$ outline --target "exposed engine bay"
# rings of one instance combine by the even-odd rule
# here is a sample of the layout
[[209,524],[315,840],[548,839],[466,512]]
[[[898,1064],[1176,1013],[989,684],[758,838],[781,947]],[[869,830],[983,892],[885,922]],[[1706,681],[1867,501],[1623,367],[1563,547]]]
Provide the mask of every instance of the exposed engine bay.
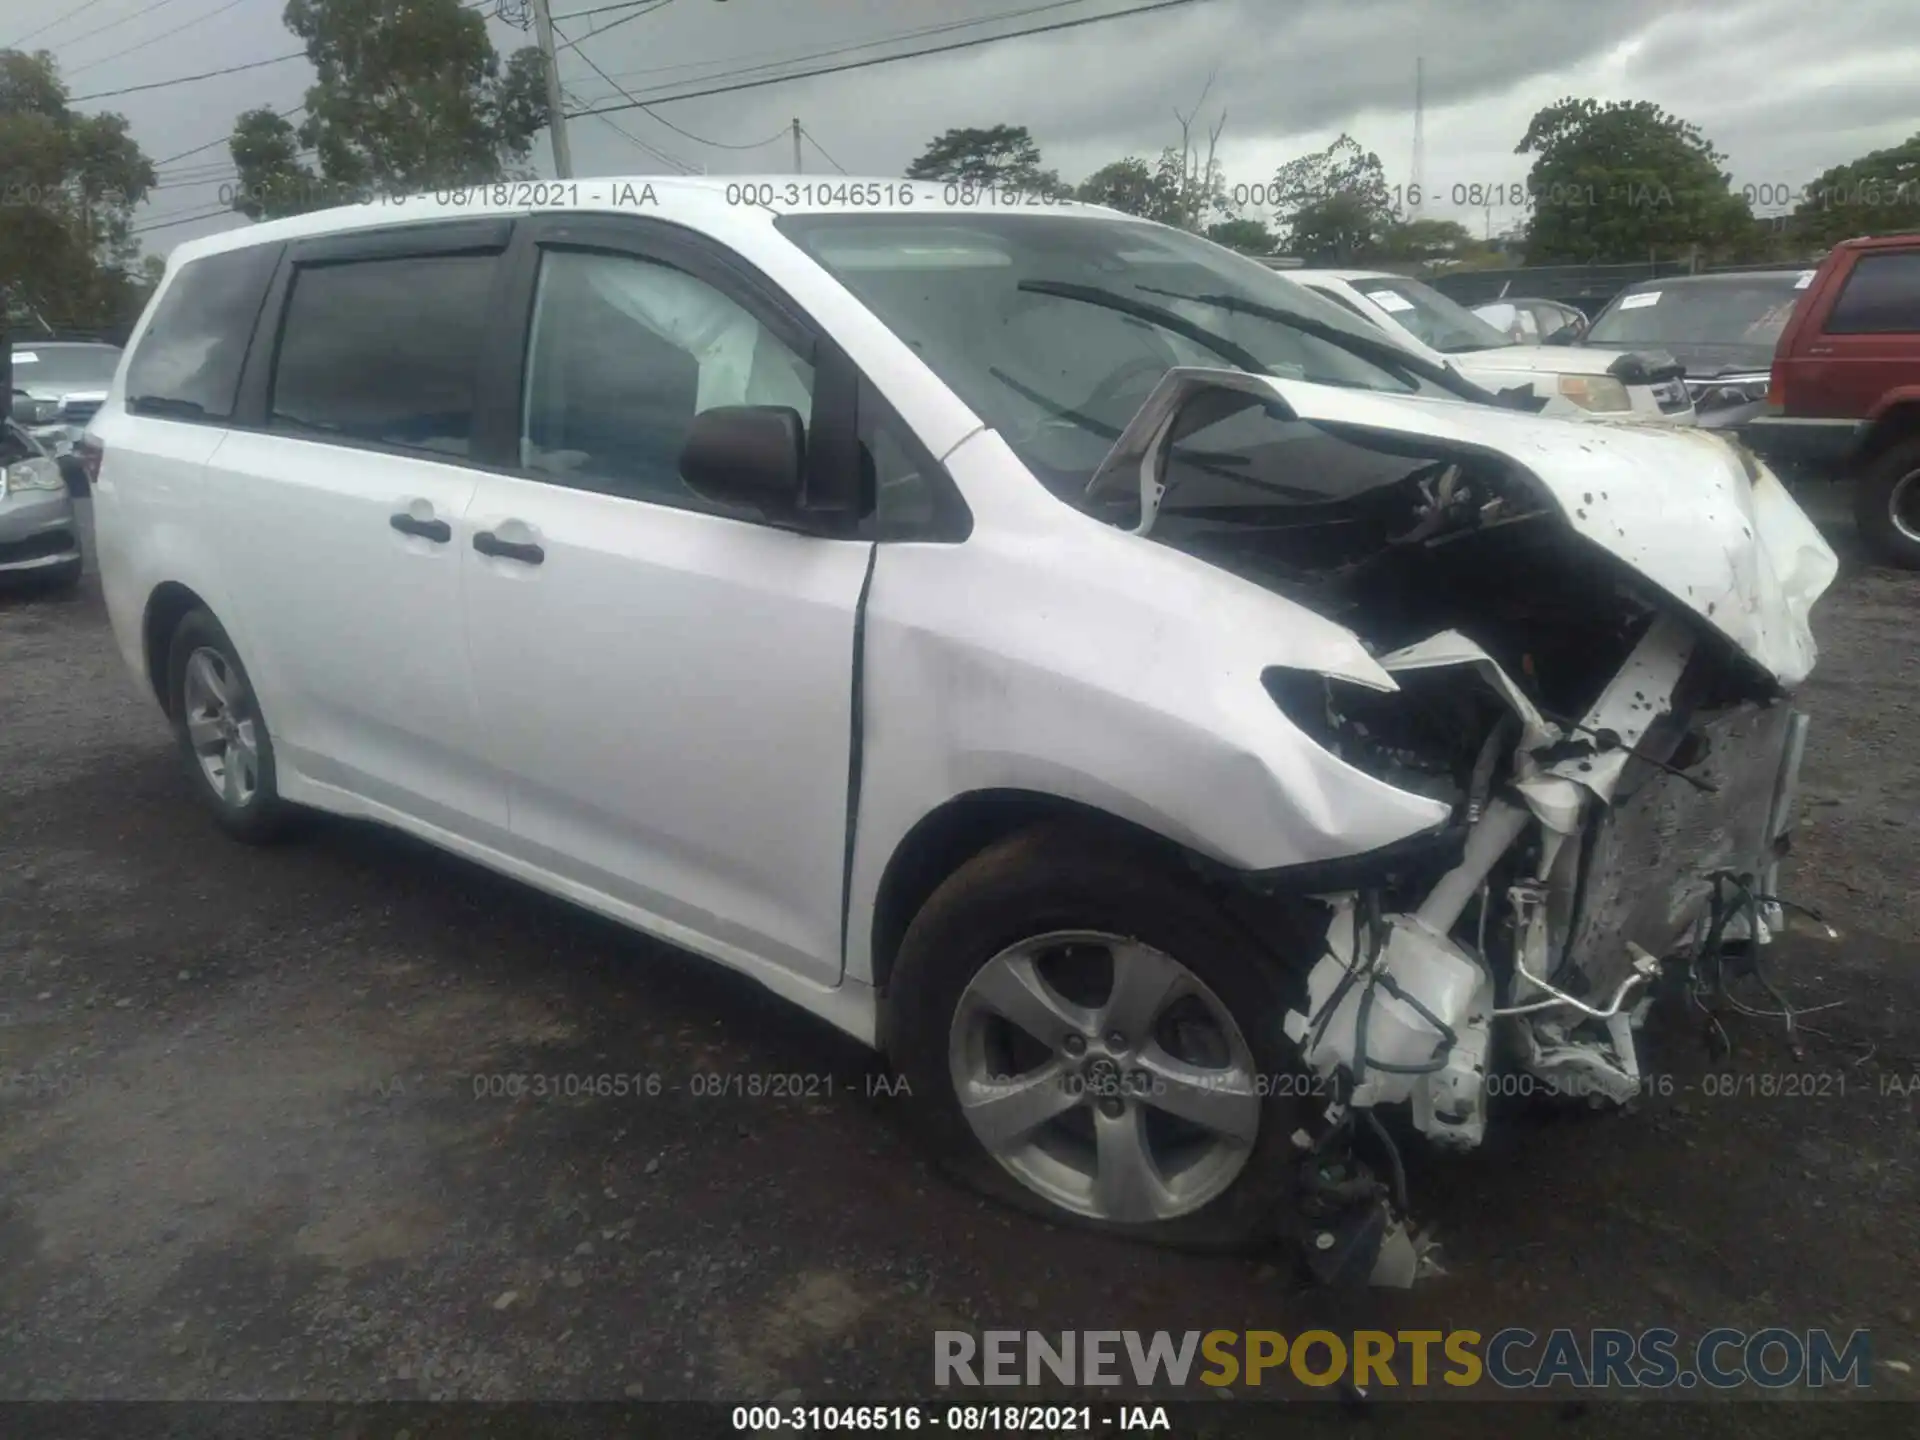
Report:
[[[1644,519],[1608,510],[1606,494],[1551,483],[1520,449],[1481,443],[1470,425],[1423,435],[1295,412],[1279,388],[1186,371],[1150,401],[1088,489],[1089,509],[1291,598],[1353,631],[1398,688],[1275,666],[1262,677],[1277,707],[1316,744],[1376,779],[1447,804],[1451,820],[1423,841],[1356,858],[1339,885],[1310,892],[1328,915],[1323,948],[1286,1030],[1332,1097],[1326,1135],[1299,1138],[1330,1193],[1365,1193],[1331,1136],[1350,1134],[1356,1117],[1392,1147],[1371,1111],[1405,1104],[1419,1133],[1447,1148],[1481,1144],[1491,1068],[1505,1062],[1532,1074],[1548,1091],[1594,1104],[1625,1103],[1642,1083],[1634,1032],[1660,969],[1712,964],[1730,943],[1757,954],[1782,925],[1778,885],[1807,723],[1788,698],[1800,659],[1812,663],[1804,612],[1834,572],[1798,530],[1772,573],[1755,509],[1740,513],[1741,486],[1778,483],[1724,443],[1697,495],[1682,474],[1668,482],[1700,512],[1696,545],[1724,550],[1739,584],[1707,597],[1691,573],[1635,567]],[[1337,1253],[1366,1248],[1376,1283],[1409,1283],[1421,1269],[1398,1179],[1393,1204],[1349,1206]],[[1563,422],[1569,448],[1590,452],[1607,426]],[[1284,890],[1292,881],[1283,871],[1254,881]]]

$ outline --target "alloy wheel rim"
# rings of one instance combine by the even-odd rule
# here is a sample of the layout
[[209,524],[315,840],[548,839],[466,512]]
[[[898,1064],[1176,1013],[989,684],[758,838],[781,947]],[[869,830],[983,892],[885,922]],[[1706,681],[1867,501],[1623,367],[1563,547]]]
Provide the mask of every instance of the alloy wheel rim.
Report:
[[189,739],[204,778],[224,804],[236,809],[246,806],[257,792],[259,772],[259,740],[257,720],[247,706],[245,689],[229,660],[217,649],[202,646],[190,655],[185,670],[183,702]]
[[983,1147],[1026,1188],[1076,1214],[1121,1224],[1145,1224],[1193,1213],[1225,1191],[1245,1167],[1258,1135],[1262,1112],[1251,1049],[1223,1001],[1184,964],[1140,941],[1098,931],[1060,931],[1024,939],[988,960],[963,992],[950,1029],[949,1074],[964,1118]]
[[1893,487],[1888,500],[1888,514],[1893,527],[1909,542],[1920,544],[1920,468],[1901,477]]

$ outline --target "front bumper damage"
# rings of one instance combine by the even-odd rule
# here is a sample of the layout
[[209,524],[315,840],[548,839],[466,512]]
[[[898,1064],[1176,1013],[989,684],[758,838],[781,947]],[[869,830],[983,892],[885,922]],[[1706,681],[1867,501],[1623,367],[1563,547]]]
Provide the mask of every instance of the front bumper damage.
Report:
[[[1787,845],[1807,724],[1790,694],[1814,663],[1808,612],[1837,569],[1832,552],[1766,469],[1717,436],[1554,422],[1458,405],[1400,403],[1228,372],[1175,371],[1135,417],[1088,491],[1138,517],[1136,531],[1208,558],[1223,555],[1260,583],[1336,609],[1399,688],[1391,695],[1291,670],[1268,687],[1302,732],[1372,777],[1452,798],[1456,843],[1423,867],[1382,851],[1300,889],[1327,910],[1323,946],[1284,1029],[1330,1102],[1314,1133],[1299,1132],[1309,1264],[1322,1275],[1405,1285],[1438,1264],[1410,1228],[1403,1166],[1378,1110],[1403,1106],[1414,1130],[1441,1148],[1472,1150],[1486,1135],[1490,1073],[1507,1063],[1536,1078],[1532,1088],[1594,1104],[1624,1104],[1642,1089],[1636,1029],[1661,968],[1712,966],[1730,941],[1764,947],[1782,926],[1777,873]],[[1221,508],[1180,516],[1167,458],[1190,401],[1217,407],[1256,403],[1279,422],[1313,424],[1374,462],[1348,470],[1280,518],[1221,525]],[[1389,1186],[1356,1157],[1362,1133],[1377,1141],[1393,1172]],[[1454,622],[1405,643],[1436,612]]]
[[[1473,666],[1512,706],[1517,732],[1499,792],[1476,798],[1460,859],[1410,909],[1386,910],[1368,888],[1321,897],[1331,909],[1323,956],[1308,974],[1306,1004],[1286,1017],[1287,1034],[1336,1101],[1326,1117],[1331,1133],[1382,1106],[1405,1105],[1414,1128],[1433,1144],[1464,1151],[1482,1143],[1491,1070],[1499,1053],[1538,1080],[1538,1090],[1596,1104],[1623,1104],[1640,1092],[1641,1072],[1634,1031],[1645,989],[1663,961],[1689,962],[1729,939],[1768,943],[1780,925],[1776,879],[1789,831],[1807,720],[1785,700],[1746,702],[1688,716],[1679,765],[1643,747],[1660,719],[1674,717],[1697,645],[1687,626],[1665,619],[1653,626],[1598,701],[1575,723],[1558,725],[1539,714],[1497,664],[1464,637],[1449,634],[1381,661],[1389,671],[1438,665]],[[1433,1266],[1405,1225],[1403,1196],[1397,1206],[1367,1206],[1339,1222],[1375,1246],[1374,1283],[1407,1284]],[[1751,898],[1747,913],[1728,917],[1721,904],[1730,892]]]

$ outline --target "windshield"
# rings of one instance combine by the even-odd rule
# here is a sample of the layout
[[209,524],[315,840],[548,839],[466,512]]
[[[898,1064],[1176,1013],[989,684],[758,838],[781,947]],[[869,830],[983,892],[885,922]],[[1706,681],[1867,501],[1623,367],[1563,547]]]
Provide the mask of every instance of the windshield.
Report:
[[115,347],[103,345],[59,344],[15,346],[11,351],[14,387],[32,390],[106,390],[111,383],[121,352]]
[[1504,347],[1514,344],[1511,338],[1464,307],[1420,281],[1398,277],[1368,277],[1350,281],[1353,287],[1390,315],[1391,319],[1431,349],[1448,355]]
[[1735,278],[1669,282],[1636,287],[1619,296],[1595,323],[1586,339],[1594,345],[1655,345],[1720,352],[1729,360],[1745,357],[1759,364],[1767,363],[1802,291],[1797,271]]
[[1454,384],[1362,323],[1264,266],[1182,232],[1140,222],[1073,216],[895,215],[788,215],[778,226],[906,342],[1057,495],[1077,496],[1127,423],[1171,367],[1233,368],[1338,386],[1407,394],[1462,394]]

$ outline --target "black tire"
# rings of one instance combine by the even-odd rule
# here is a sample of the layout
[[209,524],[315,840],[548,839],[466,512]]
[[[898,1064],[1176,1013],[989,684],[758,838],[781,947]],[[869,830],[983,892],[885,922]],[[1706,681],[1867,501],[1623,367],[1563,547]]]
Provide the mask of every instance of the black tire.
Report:
[[[903,938],[887,996],[883,1040],[889,1059],[907,1080],[915,1115],[914,1133],[943,1167],[973,1189],[1057,1223],[1194,1251],[1240,1250],[1278,1240],[1289,1232],[1299,1165],[1294,1133],[1319,1129],[1319,1108],[1281,1024],[1286,1009],[1298,1007],[1306,969],[1319,950],[1307,914],[1288,910],[1284,928],[1260,941],[1179,860],[1092,825],[1049,822],[999,842],[960,867],[928,899]],[[1139,940],[1184,964],[1217,996],[1245,1039],[1264,1089],[1257,1132],[1245,1164],[1224,1190],[1200,1208],[1170,1219],[1128,1225],[1079,1214],[1030,1189],[981,1144],[964,1117],[949,1074],[949,1035],[957,1008],[971,980],[988,961],[1022,939],[1062,930],[1092,930]]]
[[[1855,514],[1858,531],[1875,559],[1902,569],[1920,569],[1920,477],[1920,435],[1895,444],[1871,462],[1858,480],[1855,495]],[[1906,528],[1906,534],[1895,520],[1895,504],[1899,504]]]
[[[278,795],[272,739],[244,666],[229,636],[209,612],[197,608],[182,618],[169,644],[167,680],[168,710],[192,788],[200,802],[229,835],[249,844],[264,844],[279,839],[290,830],[298,812]],[[202,649],[218,652],[231,688],[231,707],[237,721],[251,721],[257,750],[256,781],[251,794],[241,803],[233,800],[214,785],[201,764],[189,732],[186,677],[190,657]]]

